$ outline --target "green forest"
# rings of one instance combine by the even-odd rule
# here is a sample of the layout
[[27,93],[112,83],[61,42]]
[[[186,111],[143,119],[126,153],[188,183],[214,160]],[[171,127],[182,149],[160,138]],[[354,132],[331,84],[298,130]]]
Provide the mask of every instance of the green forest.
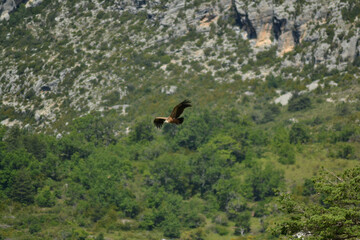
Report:
[[[4,227],[0,228],[1,238],[32,239],[105,239],[109,237],[117,239],[228,239],[277,239],[283,236],[310,231],[319,239],[346,239],[359,237],[359,166],[359,142],[360,126],[351,120],[360,114],[350,107],[345,117],[341,116],[345,106],[336,107],[326,122],[320,115],[297,123],[279,120],[266,123],[254,121],[252,117],[224,107],[219,110],[200,107],[193,100],[193,107],[185,110],[185,122],[179,126],[167,124],[160,131],[153,126],[151,116],[140,116],[135,120],[130,134],[116,135],[111,131],[114,114],[104,116],[94,113],[76,119],[69,126],[69,132],[60,138],[23,129],[2,127],[0,132],[1,220]],[[287,110],[274,105],[268,110],[279,118],[294,111],[305,115],[305,110],[297,110],[304,101],[294,100]],[[334,224],[342,227],[334,229]]]

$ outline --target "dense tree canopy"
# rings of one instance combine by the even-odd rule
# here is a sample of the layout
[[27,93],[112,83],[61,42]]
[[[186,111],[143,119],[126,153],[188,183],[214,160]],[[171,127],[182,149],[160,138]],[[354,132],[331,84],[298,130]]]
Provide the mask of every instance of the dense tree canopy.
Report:
[[281,234],[293,235],[300,232],[310,239],[333,239],[337,240],[346,239],[358,239],[360,235],[360,167],[344,171],[341,175],[337,175],[327,170],[323,170],[321,176],[314,179],[316,193],[314,193],[311,203],[305,203],[294,200],[290,195],[281,195],[281,202],[283,210],[287,215],[287,219],[280,224],[278,229]]
[[[359,127],[353,124],[339,123],[330,126],[335,131],[326,131],[318,127],[318,120],[298,123],[289,122],[277,123],[271,120],[257,122],[233,109],[223,111],[215,110],[187,111],[185,122],[179,126],[165,125],[161,132],[153,127],[151,118],[141,116],[134,121],[130,133],[117,135],[111,129],[115,115],[110,114],[102,117],[96,114],[90,114],[77,119],[68,128],[68,132],[60,137],[37,133],[19,128],[0,128],[0,198],[7,208],[0,208],[4,215],[13,214],[11,209],[15,207],[18,221],[0,220],[26,230],[28,234],[36,236],[67,236],[78,239],[85,239],[93,230],[99,239],[115,231],[125,235],[140,232],[143,239],[159,238],[202,239],[222,237],[242,237],[254,234],[272,239],[269,229],[275,224],[279,225],[274,234],[292,235],[301,232],[317,239],[339,239],[359,237],[358,180],[359,168],[347,171],[342,176],[331,173],[324,174],[311,181],[309,176],[299,185],[288,185],[289,174],[302,166],[301,158],[313,142],[333,146],[328,152],[327,157],[339,158],[349,162],[357,157],[356,143]],[[304,200],[298,202],[286,195],[282,196],[282,204],[285,214],[280,214],[276,202],[276,192],[292,191],[292,196]],[[43,229],[61,225],[65,232],[46,234]],[[12,231],[0,228],[0,236],[10,236]],[[30,219],[26,228],[21,219]]]

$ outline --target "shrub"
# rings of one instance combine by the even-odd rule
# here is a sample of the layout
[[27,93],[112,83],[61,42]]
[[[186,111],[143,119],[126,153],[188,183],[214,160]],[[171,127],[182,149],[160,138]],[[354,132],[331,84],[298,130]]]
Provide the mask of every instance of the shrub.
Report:
[[289,135],[289,139],[291,144],[296,144],[300,143],[300,144],[308,142],[310,138],[308,131],[309,131],[304,125],[300,124],[294,124],[291,129]]
[[143,229],[148,230],[152,230],[155,225],[155,220],[156,216],[153,212],[152,210],[148,210],[144,212],[141,217],[141,221],[139,226]]
[[278,153],[279,157],[278,161],[283,164],[294,164],[295,162],[295,153],[294,146],[289,143],[283,143],[278,150]]
[[36,203],[41,207],[51,207],[55,205],[55,197],[53,193],[51,192],[49,187],[47,186],[42,189],[36,198]]
[[211,132],[212,128],[210,127],[211,123],[205,120],[206,113],[202,113],[201,115],[193,115],[189,116],[183,124],[183,127],[178,129],[177,139],[176,137],[175,141],[177,145],[178,146],[187,148],[191,150],[195,150],[202,144],[207,141]]
[[264,115],[262,119],[261,118],[260,123],[266,123],[274,120],[276,116],[280,114],[280,109],[277,105],[273,104],[270,104],[264,107],[267,109],[264,111]]
[[337,115],[342,116],[343,116],[347,115],[351,113],[351,110],[349,104],[343,103],[339,104],[336,107],[336,111]]
[[212,221],[217,224],[225,226],[229,225],[228,224],[228,218],[225,213],[222,213],[222,212],[214,216]]
[[221,225],[216,225],[215,228],[215,232],[222,236],[227,235],[229,234],[229,230],[227,229],[228,228]]
[[97,240],[105,240],[104,235],[105,234],[101,233],[94,239]]
[[276,170],[271,164],[267,164],[264,168],[259,163],[253,166],[250,174],[246,178],[246,182],[250,183],[252,190],[252,194],[255,201],[259,201],[263,200],[267,197],[275,195],[275,189],[280,187],[283,182],[284,178],[284,173],[280,170]]
[[275,77],[275,76],[271,74],[266,77],[267,84],[269,88],[276,88],[280,87],[283,81],[282,77],[280,76]]
[[[347,1],[346,2],[348,2],[348,6],[343,8],[342,9],[341,11],[343,19],[347,21],[354,22],[355,19],[358,15],[360,11],[360,3],[356,0],[351,0]],[[345,1],[345,0],[342,0],[342,2],[345,2]]]
[[26,169],[22,168],[16,173],[12,180],[12,184],[10,196],[15,200],[22,203],[27,204],[33,203],[34,197],[34,187],[30,174]]
[[339,158],[348,159],[353,159],[354,157],[355,151],[354,147],[346,143],[342,143],[344,144],[341,144],[338,151],[336,156]]
[[303,191],[302,195],[305,196],[309,196],[316,193],[314,181],[313,181],[310,179],[305,179]]
[[206,238],[206,234],[203,228],[197,228],[190,231],[184,232],[181,235],[181,236],[180,240],[205,240]]
[[311,106],[311,101],[309,97],[301,95],[302,96],[300,96],[296,94],[289,100],[288,107],[288,111],[293,112],[294,112],[310,108]]
[[107,94],[102,97],[102,100],[106,101],[106,105],[108,106],[113,105],[118,102],[120,98],[120,94],[119,91],[115,90]]
[[167,216],[167,217],[162,224],[163,226],[164,236],[166,237],[175,238],[179,238],[180,236],[180,224],[179,220],[174,214]]
[[25,98],[29,100],[33,100],[36,96],[35,92],[32,88],[28,91],[27,92],[25,95]]
[[196,61],[192,61],[190,65],[191,65],[191,66],[196,72],[200,72],[203,68],[201,64],[200,63]]
[[41,226],[38,224],[31,224],[29,227],[29,233],[33,234],[41,231]]
[[235,221],[235,230],[234,234],[237,235],[244,235],[244,234],[249,232],[250,230],[250,219],[251,215],[250,212],[246,211],[239,213]]
[[82,229],[73,229],[72,234],[73,239],[82,240],[88,239],[87,238],[89,234],[84,230]]
[[290,142],[289,138],[289,134],[286,129],[282,128],[281,128],[276,131],[274,138],[273,136],[273,146],[274,152],[278,154],[279,158],[278,161],[283,164],[291,164],[295,163],[295,152],[294,147]]
[[333,24],[329,25],[326,28],[326,33],[328,37],[326,41],[331,44],[333,40],[335,34],[334,29],[335,29],[335,25]]
[[259,52],[256,56],[257,61],[255,62],[255,66],[271,65],[270,66],[277,64],[276,63],[280,61],[279,60],[276,56],[276,53],[277,47],[275,46],[266,51]]

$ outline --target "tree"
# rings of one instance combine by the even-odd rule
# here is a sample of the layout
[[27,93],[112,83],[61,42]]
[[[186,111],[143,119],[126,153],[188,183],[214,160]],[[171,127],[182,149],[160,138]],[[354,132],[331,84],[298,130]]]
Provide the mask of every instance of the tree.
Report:
[[104,117],[100,115],[102,114],[96,113],[92,113],[82,117],[75,119],[71,127],[71,132],[82,136],[82,138],[89,142],[93,142],[95,145],[99,145],[103,144],[108,145],[111,143],[115,143],[114,128],[114,124],[115,126],[117,120],[117,116],[109,115]]
[[279,188],[284,180],[284,174],[281,170],[277,170],[270,164],[266,164],[264,168],[259,164],[253,166],[250,174],[246,178],[246,182],[250,184],[252,188],[253,197],[255,201],[263,200],[267,197],[275,195],[275,189]]
[[277,129],[275,134],[272,140],[272,146],[274,150],[278,155],[279,157],[278,161],[283,164],[291,164],[295,163],[295,152],[294,147],[290,142],[289,132],[284,128],[280,128],[278,129]]
[[244,234],[249,232],[250,230],[250,223],[251,213],[248,211],[244,211],[240,213],[239,213],[236,218],[235,221],[235,230],[234,234],[237,235],[244,235]]
[[178,154],[167,154],[165,153],[155,160],[153,169],[153,173],[156,178],[161,186],[164,186],[166,190],[172,192],[180,194],[184,196],[188,196],[191,191],[190,183],[191,175],[191,170],[189,166],[188,160],[186,156]]
[[313,196],[313,204],[307,204],[296,200],[290,195],[286,194],[280,195],[280,202],[282,206],[282,211],[286,214],[285,219],[274,229],[277,234],[293,235],[300,232],[304,233],[311,239],[331,239],[335,240],[348,239],[359,239],[360,235],[360,166],[346,171],[339,176],[325,169],[322,171],[320,176],[314,179],[315,187],[317,194]]
[[55,198],[54,194],[50,191],[50,187],[49,186],[45,186],[39,193],[35,200],[38,205],[38,206],[43,207],[51,207],[55,205]]
[[28,134],[23,137],[23,144],[25,148],[27,151],[28,152],[32,154],[39,160],[40,160],[46,157],[47,151],[47,143],[45,137],[46,136],[41,135],[33,134],[35,135]]
[[136,121],[135,125],[130,133],[130,137],[131,141],[135,142],[146,141],[152,141],[154,138],[154,127],[152,124],[151,120],[147,118],[143,118],[141,119]]
[[163,229],[165,238],[166,237],[175,238],[179,238],[180,236],[180,229],[181,227],[179,219],[173,214],[169,214],[165,219],[162,224]]
[[212,130],[215,126],[216,122],[216,114],[205,111],[198,114],[193,114],[186,118],[184,122],[175,139],[176,145],[187,148],[191,150],[195,150],[208,140]]
[[20,128],[17,125],[13,127],[9,129],[9,130],[5,137],[4,141],[6,142],[7,148],[9,150],[13,150],[21,147],[21,139],[22,133]]
[[308,142],[310,138],[308,131],[304,125],[296,123],[296,124],[293,125],[289,133],[289,139],[291,144],[296,144],[300,143],[300,144]]
[[34,197],[34,188],[31,177],[28,171],[24,168],[18,170],[12,181],[11,191],[10,196],[16,201],[27,204],[32,203],[33,203]]
[[294,96],[289,100],[288,107],[288,111],[293,112],[294,112],[310,108],[311,106],[311,100],[309,97],[302,95],[294,94]]
[[193,158],[190,162],[191,168],[193,172],[192,177],[192,184],[195,191],[200,191],[201,195],[202,194],[211,189],[213,184],[217,182],[221,178],[228,178],[230,173],[230,167],[234,164],[236,160],[236,156],[234,154],[234,150],[239,150],[239,146],[234,139],[228,136],[223,135],[219,135],[214,137],[207,143],[198,149],[199,154]]

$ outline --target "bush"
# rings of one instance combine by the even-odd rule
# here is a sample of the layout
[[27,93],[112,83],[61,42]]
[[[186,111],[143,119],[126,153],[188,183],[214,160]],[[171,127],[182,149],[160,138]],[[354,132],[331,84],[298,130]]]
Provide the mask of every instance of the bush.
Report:
[[295,163],[295,153],[294,146],[290,143],[290,139],[288,131],[284,128],[279,128],[276,132],[275,136],[273,138],[273,146],[274,152],[278,154],[279,158],[278,161],[283,164],[291,164]]
[[105,240],[104,235],[105,234],[101,233],[94,239],[97,240]]
[[250,219],[251,215],[250,212],[246,211],[239,213],[235,221],[235,230],[234,234],[237,235],[244,235],[244,234],[249,232],[250,230]]
[[308,142],[310,138],[308,131],[309,131],[304,125],[300,124],[294,124],[291,129],[289,135],[289,139],[291,144],[296,144],[300,143],[300,144]]
[[163,226],[164,236],[166,237],[175,238],[179,238],[180,236],[180,224],[179,220],[174,214],[167,216],[167,217],[162,224]]
[[120,95],[119,91],[115,90],[103,96],[102,99],[104,101],[106,101],[106,105],[109,106],[116,104],[120,99]]
[[195,150],[202,144],[207,141],[211,132],[212,127],[210,122],[206,121],[208,114],[204,113],[200,115],[192,115],[185,119],[183,126],[179,130],[176,138],[175,139],[177,146],[185,147],[191,150]]
[[310,179],[305,179],[303,192],[302,195],[305,196],[309,196],[316,193],[314,181],[313,181]]
[[329,25],[326,28],[326,33],[328,38],[327,38],[326,42],[330,43],[330,45],[333,41],[334,36],[335,34],[334,30],[336,26],[333,24]]
[[23,168],[19,170],[18,170],[14,177],[12,179],[12,183],[10,196],[15,200],[22,203],[26,204],[30,204],[33,203],[34,199],[34,187],[32,179],[29,171]]
[[222,236],[230,234],[229,233],[229,231],[227,227],[220,225],[216,225],[215,228],[215,232]]
[[255,201],[259,201],[263,200],[267,197],[275,195],[275,189],[280,187],[283,182],[284,178],[284,173],[280,170],[276,170],[271,164],[267,164],[264,168],[259,164],[253,166],[250,174],[246,178],[246,182],[250,183],[252,190],[252,194]]
[[267,84],[269,88],[275,88],[275,89],[281,86],[283,82],[283,80],[281,76],[279,76],[275,77],[275,76],[271,74],[266,77]]
[[343,103],[339,104],[336,107],[336,112],[338,116],[345,116],[351,113],[351,110],[349,104]]
[[222,212],[214,216],[212,221],[217,224],[225,226],[229,225],[228,224],[228,218],[225,213],[222,213]]
[[155,225],[155,220],[156,216],[153,212],[152,210],[148,210],[144,212],[141,217],[140,227],[143,229],[148,230],[152,230]]
[[[344,7],[341,11],[343,19],[347,21],[354,22],[355,19],[358,15],[360,11],[360,3],[355,0],[350,0],[346,2],[348,2],[348,6]],[[344,0],[342,0],[343,3]]]
[[190,231],[184,232],[182,234],[180,240],[205,240],[206,238],[206,234],[203,228],[197,228],[195,229]]
[[152,141],[154,138],[154,128],[150,120],[151,119],[144,118],[139,120],[138,120],[130,133],[130,140],[134,142],[147,141]]
[[55,197],[53,193],[51,192],[49,187],[47,186],[46,185],[40,192],[36,198],[36,200],[35,200],[38,205],[38,206],[43,207],[51,207],[55,205]]
[[25,95],[25,98],[29,100],[33,100],[36,96],[35,92],[32,88],[28,91],[27,92]]
[[255,62],[255,66],[256,66],[271,65],[269,66],[275,65],[278,61],[279,63],[280,59],[276,57],[276,54],[277,46],[273,46],[275,47],[271,47],[269,50],[260,52],[256,54],[256,57],[257,61]]
[[338,151],[336,156],[339,158],[348,159],[353,159],[354,157],[355,151],[354,147],[346,143],[342,143],[344,144],[341,144]]
[[278,152],[279,157],[278,161],[283,164],[294,164],[295,162],[295,153],[294,146],[289,143],[284,143],[279,147]]
[[296,94],[289,100],[288,109],[288,111],[293,112],[294,112],[310,108],[311,106],[311,101],[309,97],[305,96],[300,96]]
[[276,116],[280,114],[280,109],[277,105],[273,104],[268,104],[270,105],[265,106],[265,109],[263,117],[259,121],[258,119],[259,123],[265,123],[270,122],[274,120]]
[[72,233],[72,237],[74,237],[71,239],[84,240],[85,240],[88,236],[89,235],[85,230],[81,229],[73,229]]
[[41,231],[41,226],[38,224],[31,224],[29,227],[29,233],[33,234]]

